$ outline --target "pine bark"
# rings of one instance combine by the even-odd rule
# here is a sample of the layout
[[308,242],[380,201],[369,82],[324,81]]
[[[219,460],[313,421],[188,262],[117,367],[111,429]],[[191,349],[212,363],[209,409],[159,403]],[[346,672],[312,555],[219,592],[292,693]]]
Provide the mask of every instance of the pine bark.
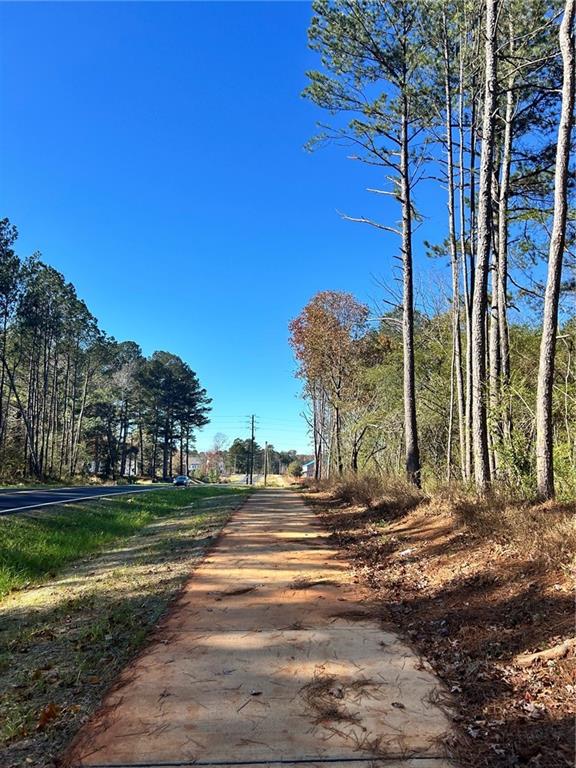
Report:
[[467,248],[466,203],[466,173],[464,157],[465,141],[465,97],[464,70],[465,34],[460,41],[458,128],[459,142],[459,207],[460,229],[460,251],[462,267],[466,331],[464,378],[464,439],[465,451],[464,474],[466,480],[471,480],[473,472],[472,412],[472,307],[474,288],[476,219],[475,218],[476,174],[476,76],[472,75],[470,95],[469,160],[468,173],[469,199],[468,244]]
[[487,286],[492,234],[492,183],[495,125],[497,102],[497,67],[496,44],[498,0],[486,0],[485,61],[485,74],[481,152],[479,175],[476,265],[474,279],[474,292],[472,304],[471,352],[472,358],[472,436],[474,459],[474,473],[477,490],[484,492],[490,481],[486,403],[486,328]]
[[402,250],[403,272],[403,385],[405,440],[406,473],[408,481],[419,488],[421,483],[421,469],[417,430],[415,384],[414,343],[413,280],[412,249],[412,209],[409,170],[408,105],[405,93],[402,100],[401,145],[400,150],[400,171],[402,214]]
[[571,137],[574,115],[575,83],[575,59],[574,24],[576,0],[567,0],[559,34],[559,39],[563,65],[562,105],[559,126],[555,169],[554,214],[549,253],[538,376],[536,410],[536,452],[537,486],[539,496],[546,499],[554,497],[552,398],[559,300],[568,208],[567,193]]
[[458,419],[458,428],[460,452],[460,466],[464,480],[466,459],[465,448],[465,426],[460,319],[460,299],[459,280],[460,272],[456,234],[454,182],[454,161],[453,156],[451,66],[450,52],[446,17],[444,13],[443,17],[444,37],[446,130],[448,169],[448,202],[449,236],[452,283],[452,329],[453,351],[451,382],[450,420],[449,424],[450,434],[450,444],[447,451],[447,475],[449,480],[451,473],[451,445],[453,400],[454,396],[453,387],[454,379],[456,387],[456,400]]
[[[502,440],[511,440],[512,421],[509,407],[505,405],[504,401],[507,395],[510,378],[509,332],[507,314],[508,252],[508,203],[510,191],[510,177],[512,150],[512,142],[514,115],[515,111],[514,88],[515,79],[513,75],[508,80],[506,96],[505,122],[498,207],[499,213],[499,231],[498,236],[499,252],[497,282],[501,375],[499,388],[502,429]],[[513,54],[513,31],[510,26],[510,50]]]
[[[498,476],[504,472],[501,455],[504,444],[510,442],[512,425],[510,411],[505,402],[508,391],[510,373],[507,308],[508,254],[508,203],[510,191],[510,179],[515,101],[514,93],[515,77],[513,71],[507,79],[506,88],[505,112],[503,119],[504,127],[502,138],[499,180],[494,184],[497,188],[497,218],[498,222],[492,269],[492,297],[490,323],[490,412],[492,462]],[[510,18],[508,48],[511,59],[514,55],[514,32]]]

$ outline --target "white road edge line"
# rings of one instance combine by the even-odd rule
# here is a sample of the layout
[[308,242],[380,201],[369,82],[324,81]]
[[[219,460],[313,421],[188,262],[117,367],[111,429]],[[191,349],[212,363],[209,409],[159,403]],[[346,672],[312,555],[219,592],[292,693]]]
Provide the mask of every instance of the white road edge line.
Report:
[[149,489],[143,489],[128,491],[124,491],[73,498],[24,506],[21,506],[4,510],[0,510],[0,516],[13,512],[23,511],[24,510],[54,505],[61,505],[78,501],[110,497],[121,495],[128,495],[138,493],[162,490],[162,488],[153,488]]
[[48,487],[47,489],[41,488],[18,489],[4,488],[0,488],[0,498],[3,494],[5,495],[20,494],[27,494],[40,492],[44,492],[49,493],[59,491],[69,491],[73,490],[79,486],[72,486],[70,487]]

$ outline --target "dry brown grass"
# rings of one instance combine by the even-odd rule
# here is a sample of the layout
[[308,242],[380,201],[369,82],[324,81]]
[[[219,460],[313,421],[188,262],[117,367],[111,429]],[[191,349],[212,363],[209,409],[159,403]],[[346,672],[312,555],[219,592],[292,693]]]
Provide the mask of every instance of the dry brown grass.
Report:
[[[354,576],[370,589],[370,608],[384,620],[400,628],[454,696],[454,715],[462,737],[454,748],[467,768],[509,768],[514,765],[566,768],[574,765],[574,730],[576,674],[574,653],[573,585],[569,567],[576,550],[576,505],[563,502],[536,503],[503,488],[495,488],[489,496],[479,497],[459,485],[435,489],[428,495],[412,490],[402,482],[385,480],[379,484],[347,484],[344,495],[355,500],[346,502],[339,495],[342,486],[309,496],[337,543],[347,551]],[[360,503],[355,487],[376,489],[369,505]],[[568,650],[560,655],[539,658],[536,653],[563,647]],[[519,663],[527,654],[531,664]]]
[[545,560],[549,565],[565,566],[572,561],[576,552],[576,502],[552,502],[538,503],[516,495],[508,489],[496,488],[487,496],[479,497],[465,492],[461,487],[453,486],[448,488],[440,489],[425,502],[430,514],[449,514],[469,531],[482,538],[513,546],[518,554],[530,559]]
[[370,509],[376,509],[392,505],[401,510],[411,508],[423,500],[424,496],[418,489],[397,477],[372,475],[356,476],[352,475],[344,478],[335,484],[333,491],[334,496],[346,503],[363,505]]
[[316,493],[330,491],[333,486],[333,481],[326,479],[316,480],[312,478],[301,478],[299,482],[300,485],[303,490]]
[[505,486],[494,487],[488,496],[480,497],[460,484],[436,487],[433,493],[426,494],[397,476],[349,476],[333,482],[308,483],[308,488],[319,501],[350,507],[355,506],[363,509],[354,511],[359,517],[358,522],[365,522],[369,519],[389,520],[401,517],[417,507],[432,515],[448,515],[472,535],[513,547],[525,558],[543,560],[551,564],[565,566],[572,561],[576,552],[576,502],[536,502]]

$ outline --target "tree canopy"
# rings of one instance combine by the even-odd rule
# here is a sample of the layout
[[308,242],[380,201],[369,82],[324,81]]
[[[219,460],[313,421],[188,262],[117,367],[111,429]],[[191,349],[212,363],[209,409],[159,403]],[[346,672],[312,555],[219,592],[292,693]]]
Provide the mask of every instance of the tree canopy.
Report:
[[58,271],[42,262],[39,253],[20,260],[14,250],[18,230],[6,219],[0,220],[0,311],[2,318],[0,349],[0,461],[3,477],[63,478],[86,472],[112,478],[142,474],[167,478],[173,474],[173,458],[178,448],[182,471],[182,456],[187,454],[194,442],[194,430],[207,424],[211,403],[195,372],[180,357],[168,352],[157,352],[145,359],[136,341],[119,342],[107,335],[68,281]]

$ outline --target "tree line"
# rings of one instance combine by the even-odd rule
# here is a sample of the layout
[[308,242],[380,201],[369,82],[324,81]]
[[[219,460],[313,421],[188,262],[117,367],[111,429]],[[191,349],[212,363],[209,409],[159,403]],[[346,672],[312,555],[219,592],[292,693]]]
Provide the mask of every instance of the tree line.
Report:
[[261,445],[255,440],[253,446],[251,439],[236,438],[226,452],[225,458],[227,470],[233,473],[247,474],[253,461],[252,471],[256,474],[263,474],[265,470],[270,474],[282,474],[286,472],[288,467],[299,458],[295,450],[282,451],[277,449],[271,444]]
[[277,450],[272,443],[266,443],[263,447],[255,439],[236,437],[231,443],[223,433],[216,433],[211,447],[208,451],[195,452],[190,456],[189,465],[193,476],[199,479],[217,483],[223,475],[241,474],[247,477],[268,474],[268,475],[289,473],[290,468],[310,458],[309,456],[299,456],[295,450]]
[[[536,478],[537,493],[547,499],[555,494],[554,444],[558,467],[574,469],[574,351],[573,279],[562,280],[562,268],[574,268],[574,220],[568,214],[575,173],[571,161],[575,82],[574,1],[463,0],[443,2],[412,0],[315,0],[309,34],[311,48],[320,54],[322,68],[311,72],[304,95],[331,116],[310,146],[328,141],[344,145],[352,159],[367,165],[367,178],[384,180],[371,194],[389,196],[397,207],[399,223],[353,214],[343,217],[399,237],[400,296],[387,284],[389,312],[381,314],[379,331],[369,330],[369,310],[349,295],[324,292],[315,297],[291,325],[292,340],[310,404],[310,425],[314,437],[317,471],[341,472],[403,452],[407,479],[420,486],[423,470],[439,475],[439,461],[450,478],[457,475],[484,492],[492,482],[518,476]],[[426,244],[428,256],[446,259],[450,267],[450,297],[428,315],[414,300],[414,233],[428,212],[418,207],[420,187],[434,188],[446,200],[445,240]],[[398,401],[398,368],[390,367],[390,360],[401,369],[401,397]],[[428,434],[432,412],[440,419]]]
[[81,474],[93,474],[108,478],[142,475],[169,478],[175,471],[184,472],[186,459],[193,447],[195,429],[208,423],[210,401],[195,372],[179,356],[161,350],[146,358],[135,341],[118,342],[103,331],[74,288],[59,271],[41,261],[40,253],[21,259],[13,249],[19,233],[7,218],[0,221],[0,466],[3,479],[32,477],[41,480],[66,478]]

